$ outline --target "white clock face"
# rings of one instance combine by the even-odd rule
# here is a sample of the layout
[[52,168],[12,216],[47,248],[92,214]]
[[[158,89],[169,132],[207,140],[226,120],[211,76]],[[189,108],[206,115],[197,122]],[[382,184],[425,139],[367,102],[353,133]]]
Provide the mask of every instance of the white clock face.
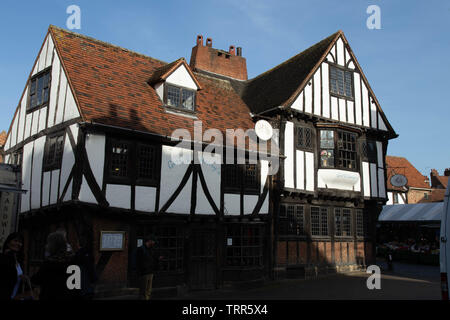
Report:
[[402,187],[406,185],[407,183],[407,179],[404,175],[398,174],[393,176],[392,176],[390,181],[392,185],[398,187]]

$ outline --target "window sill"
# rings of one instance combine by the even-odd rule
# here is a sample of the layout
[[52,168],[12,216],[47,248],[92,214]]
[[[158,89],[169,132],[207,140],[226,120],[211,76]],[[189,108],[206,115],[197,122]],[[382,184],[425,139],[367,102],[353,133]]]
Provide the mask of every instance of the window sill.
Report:
[[194,111],[186,109],[175,107],[168,105],[163,105],[162,107],[164,108],[167,113],[183,116],[185,116],[191,118],[198,119],[197,114],[195,110]]
[[332,97],[339,98],[351,101],[355,101],[355,98],[354,97],[350,97],[343,95],[337,94],[330,91],[330,96]]
[[28,114],[33,113],[33,112],[46,107],[49,105],[48,102],[47,103],[39,105],[40,106],[36,106],[32,108],[28,108],[27,106],[26,114]]

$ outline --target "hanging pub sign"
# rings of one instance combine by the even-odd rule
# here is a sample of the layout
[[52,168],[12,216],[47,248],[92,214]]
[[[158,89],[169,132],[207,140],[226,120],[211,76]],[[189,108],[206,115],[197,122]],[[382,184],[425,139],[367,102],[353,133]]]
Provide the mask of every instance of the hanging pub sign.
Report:
[[123,251],[124,249],[125,237],[125,232],[123,231],[101,231],[100,244],[100,251]]

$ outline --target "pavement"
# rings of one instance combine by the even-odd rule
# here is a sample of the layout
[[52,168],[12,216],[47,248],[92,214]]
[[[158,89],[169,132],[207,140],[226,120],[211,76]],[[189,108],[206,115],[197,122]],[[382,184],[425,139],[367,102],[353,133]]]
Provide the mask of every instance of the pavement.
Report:
[[[393,271],[387,271],[386,263],[381,260],[376,263],[381,269],[381,288],[377,290],[368,290],[367,285],[367,279],[371,275],[363,272],[355,272],[325,276],[317,279],[305,280],[290,279],[270,282],[258,288],[234,290],[228,289],[222,289],[210,291],[198,291],[190,292],[181,297],[171,298],[166,298],[162,300],[440,300],[440,274],[439,267],[398,263],[394,263]],[[109,299],[126,300],[133,300],[137,297],[125,296]]]

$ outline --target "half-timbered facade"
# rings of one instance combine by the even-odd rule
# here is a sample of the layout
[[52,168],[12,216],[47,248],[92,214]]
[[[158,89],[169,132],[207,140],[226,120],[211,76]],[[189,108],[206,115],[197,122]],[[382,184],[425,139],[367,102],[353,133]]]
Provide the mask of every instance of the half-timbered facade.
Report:
[[[396,135],[383,112],[342,32],[338,32],[275,68],[251,80],[247,79],[246,61],[240,48],[225,51],[212,48],[212,40],[198,36],[189,65],[183,58],[168,63],[90,38],[51,26],[36,60],[13,119],[5,145],[6,163],[21,165],[23,188],[29,191],[21,197],[21,227],[25,232],[27,266],[30,272],[42,261],[46,234],[64,226],[74,249],[86,245],[91,246],[101,284],[136,286],[132,255],[145,236],[152,232],[157,236],[163,260],[161,271],[155,279],[155,286],[184,286],[192,289],[214,288],[238,281],[259,280],[294,270],[302,272],[365,264],[372,253],[372,226],[386,198],[385,157],[388,141]],[[228,129],[252,129],[258,119],[267,119],[280,132],[271,142],[280,146],[281,166],[276,175],[269,176],[269,162],[261,159],[256,163],[223,164],[226,152],[209,151],[196,137],[196,123],[202,124],[201,133],[211,128],[223,133]],[[102,233],[119,232],[124,235],[123,246],[112,250],[104,246]],[[172,137],[173,131],[184,128],[195,138],[181,147]],[[248,159],[250,151],[247,144],[243,151]],[[176,163],[173,157],[180,157],[187,161]],[[212,163],[204,158],[218,160]]]
[[245,83],[234,83],[237,89],[255,114],[255,118],[268,118],[278,123],[280,130],[280,149],[285,158],[277,179],[280,187],[280,194],[275,223],[275,273],[313,276],[319,273],[353,268],[374,261],[374,228],[375,222],[387,197],[386,188],[386,170],[385,159],[388,141],[397,136],[386,117],[343,33],[339,31],[276,67]]

